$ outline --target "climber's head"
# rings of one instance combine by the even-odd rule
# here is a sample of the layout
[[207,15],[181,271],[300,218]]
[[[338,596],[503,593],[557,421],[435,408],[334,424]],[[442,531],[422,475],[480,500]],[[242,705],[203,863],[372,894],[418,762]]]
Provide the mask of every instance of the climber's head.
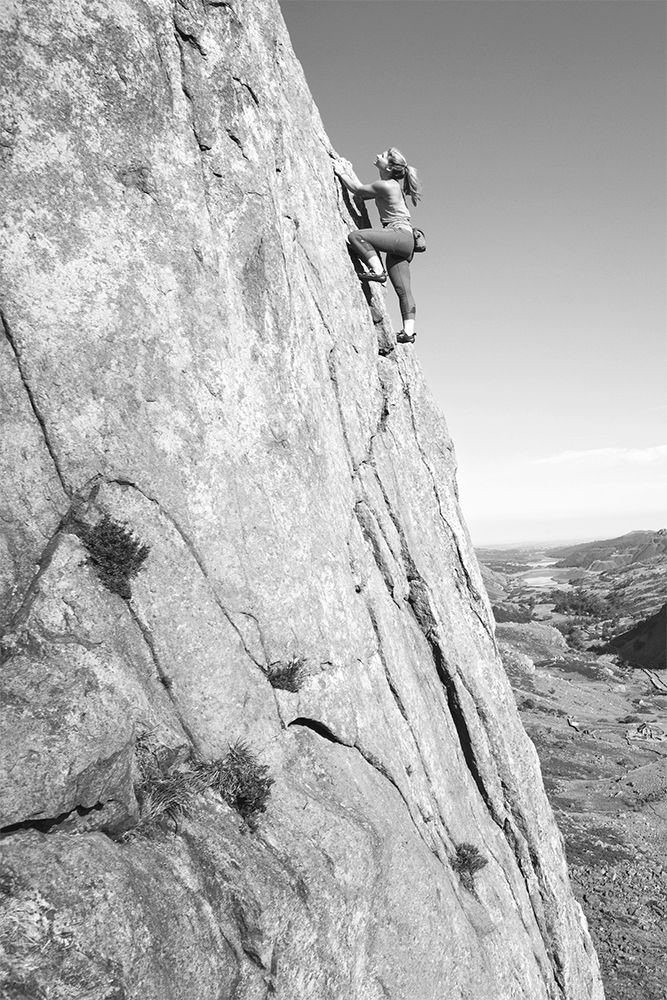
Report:
[[401,183],[405,195],[410,197],[415,206],[420,198],[421,186],[415,169],[408,164],[406,159],[397,147],[391,147],[384,152],[376,156],[375,163],[381,173]]
[[374,161],[374,165],[380,170],[389,171],[389,164],[388,155],[389,151],[387,150],[382,153],[377,154]]

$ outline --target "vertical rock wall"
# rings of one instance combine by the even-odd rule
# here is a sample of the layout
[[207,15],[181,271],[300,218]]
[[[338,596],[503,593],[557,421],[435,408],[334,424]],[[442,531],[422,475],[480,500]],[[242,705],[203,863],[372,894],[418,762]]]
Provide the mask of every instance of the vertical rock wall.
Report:
[[[365,300],[343,243],[352,220],[331,168],[333,155],[276,6],[265,0],[5,0],[0,10],[2,209],[0,272],[2,415],[2,685],[0,942],[6,995],[184,1000],[283,997],[287,1000],[436,1000],[598,1000],[602,995],[596,959],[566,876],[561,840],[544,794],[535,752],[521,728],[495,646],[490,610],[457,502],[453,448],[410,348],[395,350],[380,291]],[[142,746],[159,747],[162,760],[218,761],[242,738],[274,778],[266,810],[249,823],[214,789],[195,794],[187,814],[136,835]],[[151,551],[124,598],[104,585],[84,542],[105,516],[126,527]],[[455,871],[458,846],[472,843],[487,863],[472,881]],[[269,674],[297,662],[304,677],[295,692],[271,686]]]

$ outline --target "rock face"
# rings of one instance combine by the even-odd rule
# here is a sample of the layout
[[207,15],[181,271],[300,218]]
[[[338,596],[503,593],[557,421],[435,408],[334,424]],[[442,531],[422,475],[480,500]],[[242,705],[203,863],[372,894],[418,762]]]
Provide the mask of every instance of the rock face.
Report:
[[[0,9],[2,96],[1,272],[2,350],[3,707],[0,931],[4,995],[175,1000],[222,998],[480,1000],[602,998],[596,958],[565,870],[561,838],[544,795],[536,754],[521,727],[495,646],[491,614],[457,501],[453,448],[410,348],[395,349],[379,291],[364,299],[343,243],[352,220],[331,168],[333,156],[275,3],[264,0],[85,0],[14,0]],[[122,527],[150,552],[116,591],[103,581],[90,539],[103,522]],[[273,780],[265,810],[247,816],[225,782],[224,760],[241,738]],[[173,805],[188,780],[194,790],[185,816]],[[290,691],[271,685],[281,670],[299,674]],[[130,568],[131,546],[112,555],[120,575]],[[217,783],[195,786],[195,767],[217,775]],[[463,844],[485,867],[465,871]]]

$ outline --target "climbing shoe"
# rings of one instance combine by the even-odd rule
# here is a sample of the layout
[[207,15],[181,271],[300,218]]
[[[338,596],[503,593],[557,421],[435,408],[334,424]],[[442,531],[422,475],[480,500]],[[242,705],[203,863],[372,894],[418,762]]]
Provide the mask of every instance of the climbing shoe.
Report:
[[397,335],[397,343],[415,343],[416,333],[409,335],[402,329]]
[[379,282],[384,284],[387,280],[388,275],[384,270],[380,273],[370,272],[365,272],[360,275],[360,280],[364,281],[373,282]]

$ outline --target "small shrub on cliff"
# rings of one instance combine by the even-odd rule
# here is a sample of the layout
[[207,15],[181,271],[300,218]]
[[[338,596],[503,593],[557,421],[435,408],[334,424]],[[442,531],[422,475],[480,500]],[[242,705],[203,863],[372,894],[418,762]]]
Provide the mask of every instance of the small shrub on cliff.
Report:
[[232,806],[240,814],[251,829],[256,828],[258,815],[265,811],[273,779],[268,776],[268,766],[260,763],[251,748],[242,740],[238,740],[230,747],[228,752],[219,764],[214,787],[228,804]]
[[177,827],[179,819],[187,814],[196,793],[189,779],[190,751],[182,747],[174,750],[159,743],[152,733],[145,733],[138,738],[135,745],[135,759],[139,777],[135,789],[140,809],[140,819],[138,825],[129,834],[147,834],[163,819],[168,819]]
[[148,828],[163,818],[171,821],[177,830],[180,818],[189,814],[196,792],[192,787],[187,772],[176,772],[167,775],[154,783],[143,787],[141,795],[141,817],[140,828]]
[[452,868],[458,875],[463,886],[474,895],[475,891],[475,878],[478,872],[488,864],[488,860],[482,856],[478,848],[472,844],[465,842],[457,845],[455,858],[452,862]]
[[270,664],[268,670],[268,677],[271,687],[297,693],[303,683],[304,673],[304,665],[305,661],[303,657],[299,658],[294,658],[285,662],[281,661]]
[[103,583],[108,589],[126,599],[131,599],[130,580],[135,577],[150,552],[149,546],[143,544],[125,527],[106,516],[92,528],[80,524],[80,534],[90,556],[90,560]]
[[198,796],[210,789],[216,792],[240,814],[251,830],[256,828],[258,815],[265,810],[273,779],[268,777],[268,766],[259,763],[256,756],[246,743],[240,740],[233,744],[223,758],[212,761],[203,760],[186,748],[171,749],[159,743],[150,732],[139,737],[135,745],[135,758],[140,778],[135,788],[140,810],[139,824],[124,838],[140,835],[147,836],[165,820],[171,822],[177,831],[180,819],[190,814]]

